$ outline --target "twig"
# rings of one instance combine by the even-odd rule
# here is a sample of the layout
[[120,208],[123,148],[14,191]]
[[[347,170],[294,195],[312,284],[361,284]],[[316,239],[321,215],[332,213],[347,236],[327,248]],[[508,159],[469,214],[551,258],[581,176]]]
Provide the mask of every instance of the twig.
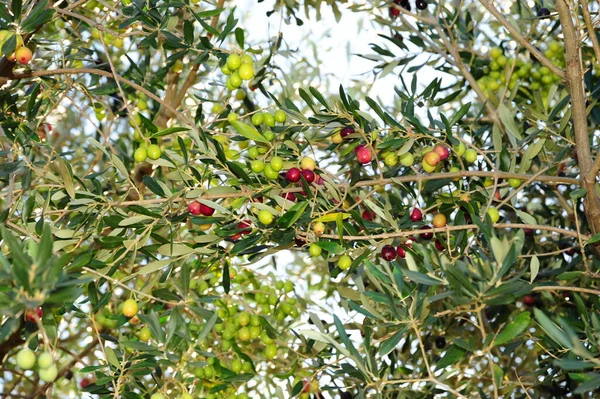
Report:
[[[468,224],[467,225],[455,226],[446,226],[442,228],[421,229],[413,230],[409,230],[391,233],[386,233],[370,235],[356,235],[358,236],[348,235],[340,237],[345,240],[361,240],[384,239],[390,238],[405,237],[427,233],[437,233],[450,231],[473,230],[480,229],[476,224]],[[563,235],[577,238],[578,236],[577,232],[557,227],[551,226],[531,224],[509,223],[497,223],[492,226],[498,228],[531,229],[536,229],[555,232]],[[337,235],[331,234],[324,234],[320,237],[327,238],[331,238],[336,239],[341,238]],[[590,239],[589,236],[582,235],[582,238]]]

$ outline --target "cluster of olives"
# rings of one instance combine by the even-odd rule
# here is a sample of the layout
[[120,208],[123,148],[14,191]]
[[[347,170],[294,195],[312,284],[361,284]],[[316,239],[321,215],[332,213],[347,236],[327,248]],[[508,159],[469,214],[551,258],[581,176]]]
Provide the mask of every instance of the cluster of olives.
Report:
[[0,51],[0,56],[7,56],[8,60],[12,62],[17,62],[21,64],[27,64],[31,61],[33,54],[30,48],[24,46],[23,38],[20,35],[8,30],[0,30],[0,49],[2,49],[2,46],[11,38],[16,36],[16,47],[15,51],[11,54],[3,54],[2,55]]
[[48,383],[52,382],[58,377],[58,369],[55,363],[53,355],[48,352],[44,352],[37,356],[36,356],[35,352],[28,348],[23,348],[16,354],[16,362],[18,367],[23,370],[32,370],[37,362],[38,370],[38,375],[41,381]]
[[248,54],[239,55],[234,53],[228,56],[225,64],[221,67],[221,71],[224,75],[228,76],[226,80],[226,87],[231,91],[232,91],[240,87],[244,81],[250,81],[255,75],[252,57]]
[[[118,49],[122,49],[124,46],[124,39],[120,37],[116,37],[110,34],[104,34],[104,41],[107,45],[111,45]],[[91,30],[90,35],[91,33],[91,38],[95,40],[99,40],[101,36],[101,34],[99,30],[95,28]]]
[[[507,71],[513,70],[508,79],[508,88],[512,90],[519,84],[519,85],[532,91],[536,91],[542,89],[546,89],[553,84],[560,82],[560,78],[552,73],[548,67],[540,65],[534,57],[529,61],[510,59],[504,54],[501,48],[495,47],[489,52],[490,58],[489,65],[483,68],[484,76],[477,81],[479,85],[486,95],[492,92],[496,92],[506,85],[507,81]],[[564,68],[565,61],[564,54],[564,47],[555,41],[551,41],[543,54],[556,65]]]

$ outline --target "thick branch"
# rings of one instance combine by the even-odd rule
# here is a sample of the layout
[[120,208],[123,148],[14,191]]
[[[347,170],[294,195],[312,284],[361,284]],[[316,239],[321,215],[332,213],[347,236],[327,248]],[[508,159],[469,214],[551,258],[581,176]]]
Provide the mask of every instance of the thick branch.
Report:
[[600,232],[600,202],[595,192],[595,175],[589,176],[592,166],[589,134],[588,129],[583,76],[583,67],[581,58],[580,39],[578,30],[574,23],[570,8],[565,0],[557,0],[556,6],[563,29],[566,59],[566,81],[571,100],[571,108],[576,147],[581,178],[583,187],[588,190],[585,200],[585,211],[591,230],[595,233]]

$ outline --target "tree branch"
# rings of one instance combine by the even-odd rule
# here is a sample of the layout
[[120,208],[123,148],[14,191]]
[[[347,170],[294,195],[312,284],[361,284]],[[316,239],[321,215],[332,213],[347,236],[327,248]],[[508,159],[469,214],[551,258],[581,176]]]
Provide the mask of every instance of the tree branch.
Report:
[[[441,228],[421,229],[400,231],[392,233],[386,233],[370,235],[356,235],[358,236],[346,235],[342,236],[341,239],[346,240],[374,240],[414,236],[425,233],[437,233],[453,231],[470,230],[475,230],[480,228],[474,224],[467,224],[469,225],[452,226],[448,226]],[[493,226],[497,228],[518,229],[529,229],[549,231],[576,238],[579,237],[577,232],[557,227],[551,226],[531,224],[511,223],[495,223]],[[330,234],[324,234],[319,237],[327,238],[340,239],[340,235]],[[587,236],[581,235],[582,238],[588,239],[591,237]]]
[[588,127],[582,64],[579,32],[574,23],[570,8],[565,0],[556,0],[556,6],[563,30],[566,61],[566,81],[571,100],[571,108],[577,153],[582,185],[587,191],[584,204],[587,219],[593,233],[600,232],[600,202],[595,192],[595,175],[589,176],[593,171]]
[[596,68],[600,67],[600,44],[597,37],[596,32],[590,14],[588,6],[588,0],[581,0],[582,13],[586,26],[587,32],[592,44],[596,59]]
[[[539,176],[498,171],[493,172],[487,171],[458,171],[460,172],[429,174],[421,174],[381,179],[366,180],[360,181],[350,187],[350,183],[342,183],[337,186],[341,189],[366,187],[399,183],[416,182],[424,182],[432,180],[451,179],[465,177],[488,177],[500,179],[505,179],[514,178],[524,180],[530,179],[552,185],[556,184],[571,185],[579,185],[580,181],[575,178],[548,176],[543,175]],[[124,207],[132,205],[151,204],[158,204],[170,201],[174,202],[183,201],[188,201],[189,199],[181,197],[182,198],[156,198],[144,200],[126,201],[121,202],[117,201],[110,203],[111,207]],[[209,200],[244,197],[254,194],[243,191],[228,193],[203,195],[196,198]],[[281,193],[298,193],[303,191],[303,187],[283,188]]]

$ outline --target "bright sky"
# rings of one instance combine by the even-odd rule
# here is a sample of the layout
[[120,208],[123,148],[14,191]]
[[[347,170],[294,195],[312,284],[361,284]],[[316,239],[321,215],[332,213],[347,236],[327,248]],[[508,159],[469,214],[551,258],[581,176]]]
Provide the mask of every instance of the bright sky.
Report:
[[[288,47],[296,50],[310,59],[313,52],[311,41],[316,42],[319,50],[321,76],[327,75],[332,88],[336,92],[340,83],[348,87],[352,80],[373,80],[372,70],[376,63],[351,54],[373,54],[368,43],[381,43],[385,41],[376,34],[390,34],[380,27],[374,27],[369,19],[369,13],[356,13],[345,9],[344,4],[340,4],[342,19],[337,23],[331,10],[326,4],[322,8],[322,19],[317,22],[314,10],[311,14],[310,18],[306,18],[303,12],[298,13],[305,25],[297,26],[293,18],[290,24],[286,24],[281,19],[281,12],[275,13],[267,18],[266,13],[272,9],[274,1],[268,0],[259,3],[255,0],[240,0],[238,4],[239,15],[243,17],[240,24],[246,31],[248,42],[264,42],[275,35],[281,30],[284,34],[283,38]],[[395,95],[392,89],[397,80],[397,76],[391,74],[376,82],[369,95],[373,97],[377,96],[386,101],[391,101]]]

